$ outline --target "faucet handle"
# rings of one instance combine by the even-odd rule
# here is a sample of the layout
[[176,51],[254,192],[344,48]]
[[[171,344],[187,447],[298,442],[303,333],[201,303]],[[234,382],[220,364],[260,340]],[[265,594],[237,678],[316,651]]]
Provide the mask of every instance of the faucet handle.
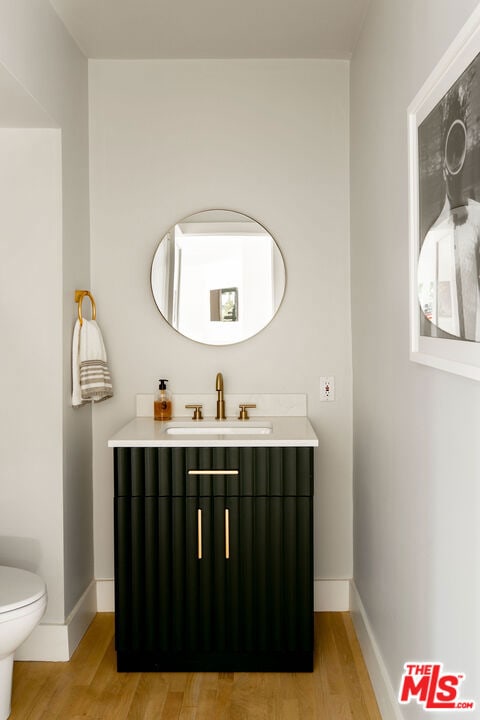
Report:
[[203,416],[201,411],[202,405],[189,404],[184,406],[186,407],[184,408],[190,409],[194,409],[194,414],[193,412],[192,420],[199,420],[203,419]]
[[256,408],[256,404],[239,404],[240,412],[239,416],[238,417],[239,420],[248,420],[249,418],[247,408]]

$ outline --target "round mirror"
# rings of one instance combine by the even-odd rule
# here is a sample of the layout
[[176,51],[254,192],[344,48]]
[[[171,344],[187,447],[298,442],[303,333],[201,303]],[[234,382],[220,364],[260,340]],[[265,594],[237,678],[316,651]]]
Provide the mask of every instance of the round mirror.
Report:
[[285,291],[285,268],[281,253],[271,235],[257,222],[243,214],[222,210],[210,210],[191,215],[172,226],[162,239],[154,255],[151,272],[151,287],[156,304],[166,321],[182,335],[198,342],[213,345],[228,345],[250,338],[264,328],[272,320],[280,305]]

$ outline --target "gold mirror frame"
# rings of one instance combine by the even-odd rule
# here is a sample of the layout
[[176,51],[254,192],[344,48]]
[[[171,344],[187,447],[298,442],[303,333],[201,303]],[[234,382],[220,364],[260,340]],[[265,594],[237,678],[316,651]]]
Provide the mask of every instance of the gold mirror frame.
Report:
[[265,328],[277,313],[284,296],[286,284],[285,264],[277,243],[265,227],[244,213],[228,210],[213,209],[192,214],[171,226],[163,236],[154,254],[151,270],[151,289],[156,304],[163,317],[173,329],[188,338],[200,343],[217,346],[234,344],[249,339]]

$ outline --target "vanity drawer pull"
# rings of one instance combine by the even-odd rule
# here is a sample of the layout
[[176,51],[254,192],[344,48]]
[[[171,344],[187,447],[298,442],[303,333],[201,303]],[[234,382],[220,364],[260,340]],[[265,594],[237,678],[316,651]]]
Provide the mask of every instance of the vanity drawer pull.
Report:
[[198,542],[198,546],[197,555],[198,559],[202,559],[202,510],[198,508],[197,513],[197,524]]
[[230,542],[229,521],[229,509],[225,509],[225,558],[228,559],[230,558],[230,547],[229,540]]
[[188,470],[188,475],[239,475],[239,470]]

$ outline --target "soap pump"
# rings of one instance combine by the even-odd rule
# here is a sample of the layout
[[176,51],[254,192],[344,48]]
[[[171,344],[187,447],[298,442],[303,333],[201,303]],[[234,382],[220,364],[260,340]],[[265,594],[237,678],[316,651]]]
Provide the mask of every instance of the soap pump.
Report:
[[159,421],[170,420],[172,415],[172,406],[171,393],[167,390],[166,383],[169,381],[165,379],[160,379],[158,390],[155,395],[154,402],[154,419]]

